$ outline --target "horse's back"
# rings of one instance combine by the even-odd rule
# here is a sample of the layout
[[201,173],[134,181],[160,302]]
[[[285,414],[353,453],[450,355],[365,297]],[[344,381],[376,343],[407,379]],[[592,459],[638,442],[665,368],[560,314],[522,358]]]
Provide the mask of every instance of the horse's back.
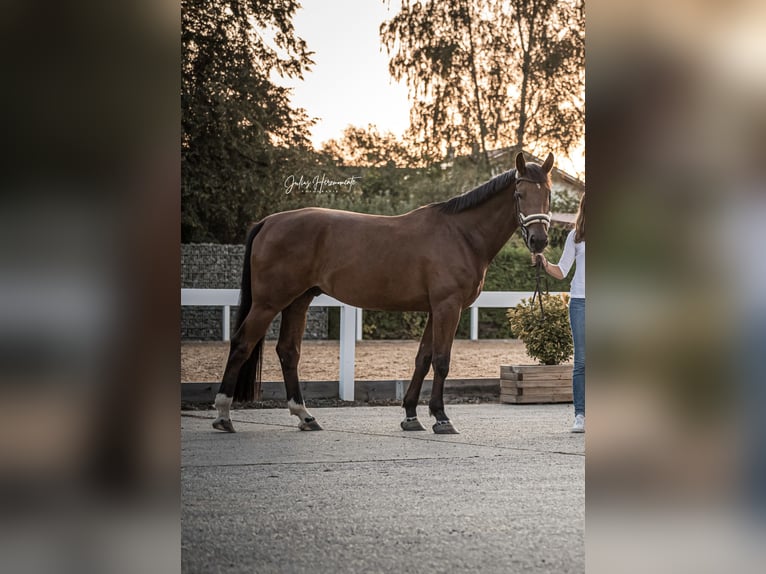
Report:
[[323,208],[312,207],[277,213],[267,217],[264,221],[265,225],[261,239],[271,244],[282,241],[290,243],[315,243],[321,239],[321,245],[328,248],[350,248],[362,242],[368,245],[378,243],[391,247],[391,241],[402,240],[423,236],[425,232],[423,225],[418,223],[417,210],[403,215],[393,216],[375,215]]

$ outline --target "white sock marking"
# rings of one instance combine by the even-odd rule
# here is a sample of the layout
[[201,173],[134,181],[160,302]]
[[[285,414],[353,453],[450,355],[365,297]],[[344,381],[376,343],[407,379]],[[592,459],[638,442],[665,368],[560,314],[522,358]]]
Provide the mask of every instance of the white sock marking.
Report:
[[233,401],[233,397],[228,397],[222,393],[218,393],[215,398],[214,404],[218,412],[219,417],[226,420],[230,420],[230,407]]
[[306,422],[306,418],[314,418],[309,412],[306,408],[304,404],[300,404],[296,402],[291,398],[288,402],[288,407],[290,414],[298,417],[302,422]]

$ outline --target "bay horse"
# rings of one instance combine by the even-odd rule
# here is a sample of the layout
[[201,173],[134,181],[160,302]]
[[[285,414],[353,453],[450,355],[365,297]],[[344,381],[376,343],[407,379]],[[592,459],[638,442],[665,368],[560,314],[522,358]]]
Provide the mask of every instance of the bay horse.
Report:
[[444,410],[443,389],[449,369],[451,348],[462,311],[470,306],[480,294],[488,265],[518,227],[530,252],[539,254],[547,244],[550,219],[550,173],[555,159],[550,153],[542,165],[525,161],[522,152],[515,157],[516,167],[463,194],[446,201],[430,204],[398,216],[372,215],[320,208],[306,208],[269,215],[253,226],[247,235],[239,311],[223,378],[214,402],[219,415],[212,424],[216,429],[234,433],[229,411],[233,401],[251,401],[260,391],[260,368],[265,334],[272,320],[281,312],[281,325],[276,349],[282,369],[289,412],[300,419],[300,430],[321,430],[321,426],[305,407],[298,379],[298,364],[309,304],[316,295],[326,293],[344,303],[366,309],[393,311],[425,311],[429,314],[416,357],[414,372],[403,401],[406,416],[400,425],[404,431],[426,430],[417,418],[416,409],[425,376],[433,365],[434,375],[429,410],[436,421],[432,428],[435,434],[458,434]]

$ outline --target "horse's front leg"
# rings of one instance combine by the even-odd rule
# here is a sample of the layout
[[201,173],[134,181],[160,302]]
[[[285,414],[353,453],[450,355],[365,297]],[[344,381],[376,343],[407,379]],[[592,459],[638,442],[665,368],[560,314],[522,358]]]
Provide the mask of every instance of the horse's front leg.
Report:
[[443,396],[445,380],[449,372],[451,349],[459,320],[461,311],[461,305],[453,301],[444,301],[433,308],[433,349],[432,364],[434,372],[434,377],[429,408],[430,414],[436,418],[436,422],[432,427],[435,434],[460,434],[445,413]]
[[433,338],[432,335],[432,327],[433,323],[431,314],[430,313],[422,336],[415,363],[415,369],[410,383],[403,400],[403,407],[406,413],[406,419],[401,424],[402,429],[406,431],[422,431],[426,430],[417,418],[417,407],[424,379],[431,367]]

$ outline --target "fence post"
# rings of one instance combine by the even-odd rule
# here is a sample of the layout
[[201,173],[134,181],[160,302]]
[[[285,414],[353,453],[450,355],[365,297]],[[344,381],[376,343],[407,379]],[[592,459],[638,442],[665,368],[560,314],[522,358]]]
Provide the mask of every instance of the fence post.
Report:
[[479,309],[475,306],[470,306],[470,339],[474,341],[478,340],[478,329]]
[[230,305],[225,305],[223,309],[222,323],[223,337],[222,341],[226,342],[230,341]]
[[355,333],[357,309],[353,307],[345,304],[340,306],[340,363],[339,386],[339,399],[346,401],[354,401],[354,386],[355,382],[354,375],[355,347]]
[[363,309],[358,308],[356,312],[356,341],[363,341]]

